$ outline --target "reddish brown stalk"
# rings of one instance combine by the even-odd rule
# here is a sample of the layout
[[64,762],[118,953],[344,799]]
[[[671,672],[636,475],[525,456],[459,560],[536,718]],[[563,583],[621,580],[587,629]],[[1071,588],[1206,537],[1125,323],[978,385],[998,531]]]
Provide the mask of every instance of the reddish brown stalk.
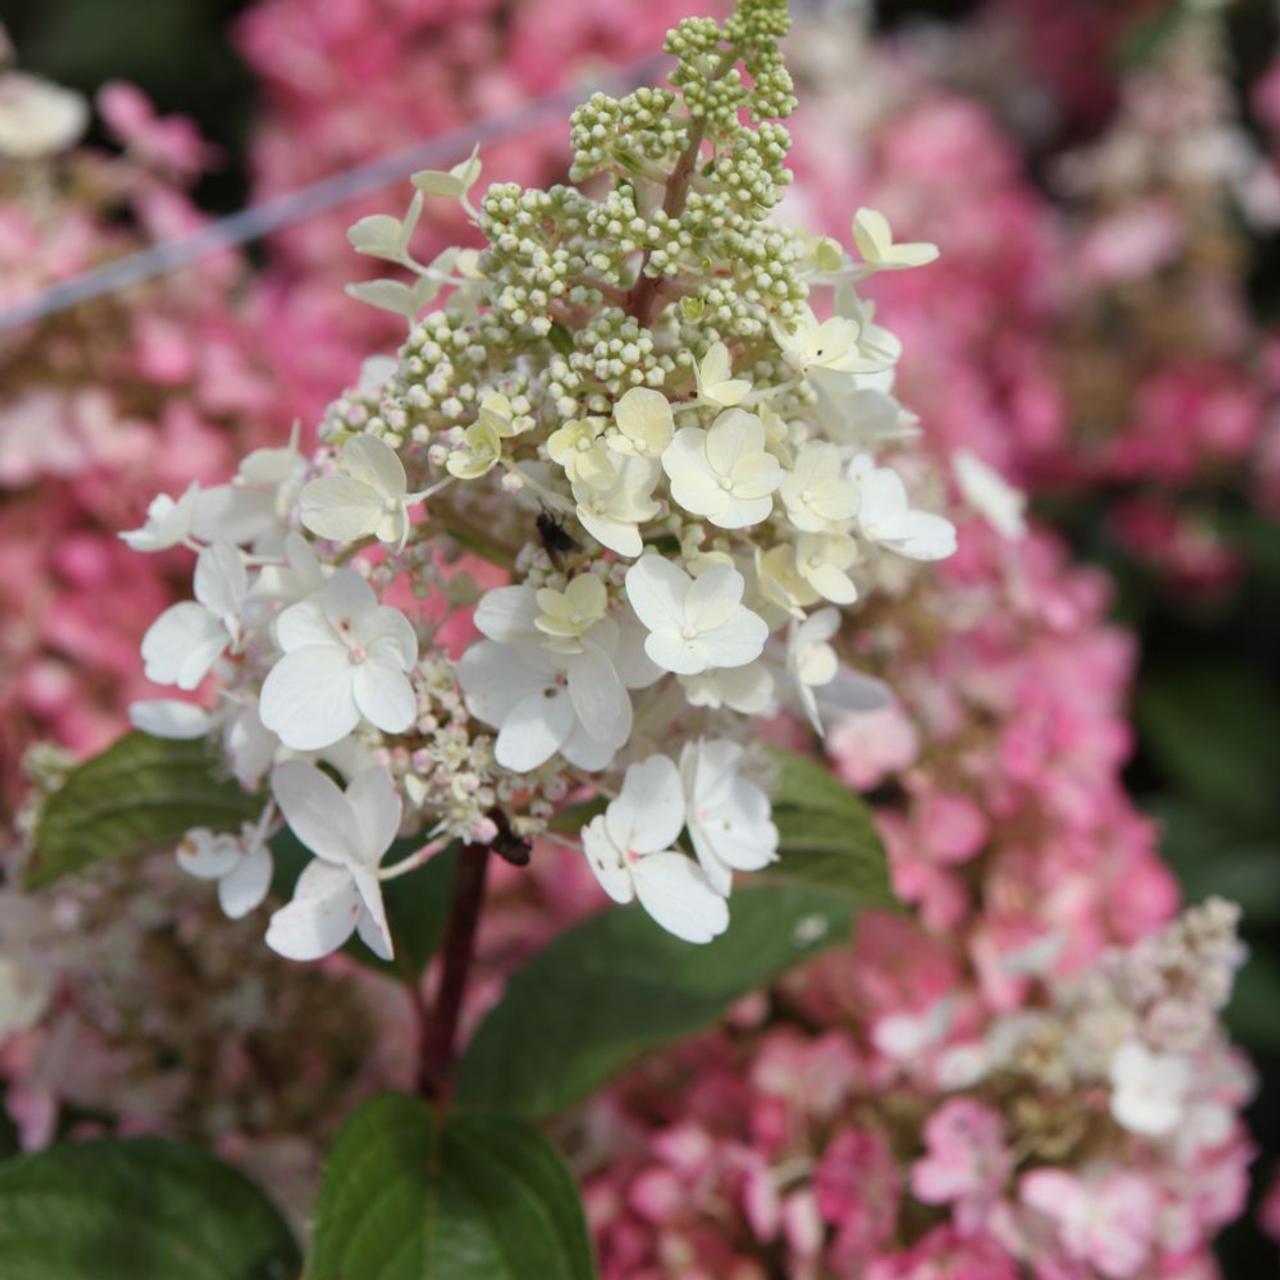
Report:
[[422,1040],[418,1084],[419,1091],[424,1097],[441,1104],[447,1104],[452,1094],[453,1076],[457,1058],[457,1031],[468,977],[474,956],[477,927],[484,899],[490,849],[487,845],[469,844],[461,852],[454,881],[450,914],[444,946],[443,967],[434,1007]]

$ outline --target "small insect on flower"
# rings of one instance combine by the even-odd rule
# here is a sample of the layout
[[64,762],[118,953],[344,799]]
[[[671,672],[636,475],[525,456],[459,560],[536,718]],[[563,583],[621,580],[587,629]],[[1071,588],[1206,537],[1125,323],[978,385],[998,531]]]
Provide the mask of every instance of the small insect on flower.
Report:
[[543,507],[536,519],[536,526],[541,544],[557,571],[563,571],[563,557],[579,549],[578,544],[565,529],[563,523],[547,509]]
[[513,831],[506,813],[496,808],[488,813],[498,829],[490,848],[495,853],[513,866],[522,867],[529,865],[532,853],[532,842]]

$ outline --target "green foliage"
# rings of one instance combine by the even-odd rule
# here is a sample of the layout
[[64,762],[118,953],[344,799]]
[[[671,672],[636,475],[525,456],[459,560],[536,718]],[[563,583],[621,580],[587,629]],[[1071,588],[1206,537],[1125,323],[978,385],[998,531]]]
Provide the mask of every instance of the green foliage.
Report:
[[1224,818],[1181,799],[1166,799],[1147,807],[1161,825],[1161,852],[1178,878],[1188,902],[1198,902],[1216,894],[1242,906],[1246,925],[1270,924],[1280,920],[1280,836],[1259,834],[1243,830]]
[[770,872],[771,876],[801,881],[848,897],[857,907],[890,906],[895,902],[889,881],[885,852],[869,805],[819,763],[794,753],[778,750],[772,752],[776,770],[773,789],[774,819],[780,834],[780,861]]
[[734,1000],[767,983],[798,962],[849,938],[851,906],[845,897],[800,886],[750,884],[734,893],[730,930],[707,946],[693,946],[666,933],[639,910],[608,909],[558,937],[513,977],[502,1000],[489,1015],[465,1054],[460,1068],[459,1099],[468,1105],[507,1108],[538,1120],[553,1116],[593,1092],[642,1054],[711,1025]]
[[69,873],[100,863],[174,847],[189,829],[202,826],[218,831],[236,830],[242,822],[257,817],[262,802],[245,794],[233,780],[218,777],[204,741],[173,741],[131,732],[100,754],[72,770],[62,787],[46,800],[35,830],[33,859],[25,879],[29,888],[40,888]]
[[1280,1053],[1280,1019],[1276,1018],[1280,1005],[1280,963],[1272,949],[1254,951],[1237,977],[1233,998],[1226,1012],[1227,1027],[1231,1035],[1252,1051],[1274,1054]]
[[573,1178],[555,1151],[535,1128],[513,1115],[452,1113],[442,1121],[426,1103],[405,1096],[383,1095],[365,1104],[346,1124],[329,1158],[316,1208],[314,1244],[305,1280],[587,1280],[596,1275],[586,1226]]
[[[447,922],[453,881],[461,845],[454,843],[414,870],[383,883],[383,899],[395,949],[395,959],[389,962],[378,958],[354,935],[343,949],[351,957],[383,974],[415,983],[441,943]],[[296,880],[313,856],[286,826],[271,841],[275,870],[272,883],[273,894],[284,901],[291,897]],[[387,866],[412,854],[426,842],[422,836],[402,838],[392,844],[383,861]]]
[[1148,748],[1172,782],[1206,808],[1223,814],[1238,824],[1268,824],[1280,815],[1280,789],[1277,785],[1277,745],[1280,741],[1280,699],[1259,676],[1242,667],[1211,664],[1175,668],[1147,677],[1139,694],[1138,715]]
[[156,1139],[69,1144],[0,1164],[0,1274],[7,1280],[295,1280],[300,1263],[297,1247],[285,1222],[264,1195],[243,1176],[204,1151]]

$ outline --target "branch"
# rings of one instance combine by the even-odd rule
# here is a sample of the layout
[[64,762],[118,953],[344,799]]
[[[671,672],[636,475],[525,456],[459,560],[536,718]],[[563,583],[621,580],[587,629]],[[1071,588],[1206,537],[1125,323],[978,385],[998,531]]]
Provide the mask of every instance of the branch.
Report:
[[490,852],[488,845],[468,844],[462,850],[455,876],[450,914],[444,948],[443,970],[430,1023],[423,1037],[419,1067],[418,1090],[424,1097],[442,1104],[447,1103],[452,1092],[452,1079],[457,1057],[456,1047],[457,1031],[468,977],[474,956],[477,926],[485,894],[486,876]]

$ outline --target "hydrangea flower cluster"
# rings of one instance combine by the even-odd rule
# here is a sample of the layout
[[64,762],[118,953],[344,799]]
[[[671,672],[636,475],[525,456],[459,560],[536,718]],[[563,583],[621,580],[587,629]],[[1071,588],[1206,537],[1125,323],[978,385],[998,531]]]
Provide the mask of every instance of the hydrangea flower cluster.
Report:
[[[0,791],[7,806],[17,805],[22,788],[21,759],[29,743],[49,738],[82,755],[101,749],[126,725],[125,706],[146,690],[136,652],[145,624],[174,597],[174,561],[168,555],[144,563],[116,539],[158,488],[180,488],[224,474],[239,453],[262,439],[288,413],[284,398],[260,361],[254,321],[239,305],[251,282],[243,263],[225,253],[173,275],[0,336],[0,606],[7,618],[0,639]],[[0,308],[21,304],[52,285],[159,241],[195,230],[202,220],[188,189],[212,153],[188,120],[157,116],[137,89],[120,81],[102,86],[94,105],[112,149],[79,143],[91,111],[83,97],[6,66],[8,53],[0,50]]]
[[1241,957],[1234,908],[1213,902],[1172,920],[1177,890],[1155,854],[1153,826],[1134,812],[1118,780],[1129,738],[1122,717],[1131,654],[1122,636],[1099,626],[1107,596],[1099,575],[1066,567],[1059,547],[1038,533],[1014,544],[969,522],[941,580],[894,602],[856,642],[861,658],[902,693],[900,706],[841,716],[826,739],[833,760],[854,787],[875,792],[896,888],[911,915],[864,914],[855,943],[788,979],[776,994],[745,1000],[725,1030],[647,1066],[582,1116],[580,1140],[606,1276],[763,1275],[775,1263],[789,1275],[905,1277],[1210,1276],[1209,1240],[1244,1207],[1251,1148],[1238,1117],[1253,1088],[1248,1066],[1225,1042],[1219,1019]]
[[[221,736],[233,773],[249,788],[271,781],[264,817],[236,843],[193,834],[188,866],[220,882],[236,913],[258,905],[270,879],[263,847],[279,815],[316,857],[290,905],[273,916],[267,943],[295,959],[327,955],[355,929],[379,955],[391,952],[379,881],[413,866],[379,867],[398,830],[428,832],[426,851],[455,838],[477,843],[538,834],[561,799],[586,787],[612,799],[579,836],[590,865],[615,900],[637,898],[662,926],[690,941],[708,941],[727,926],[732,870],[758,870],[776,857],[777,834],[747,745],[754,721],[794,704],[821,730],[820,692],[883,700],[882,688],[840,665],[830,644],[843,609],[902,575],[904,562],[943,559],[956,548],[952,524],[912,501],[903,474],[882,457],[911,436],[911,420],[889,392],[900,345],[855,290],[860,279],[931,262],[934,246],[896,242],[883,215],[864,208],[853,219],[854,256],[834,240],[785,229],[769,219],[785,187],[791,86],[775,42],[788,26],[784,4],[747,2],[726,23],[689,19],[668,33],[672,88],[593,97],[572,116],[573,184],[542,190],[497,183],[472,203],[482,163],[476,154],[446,172],[419,172],[407,215],[362,217],[348,232],[356,251],[412,273],[352,285],[352,295],[409,321],[400,359],[369,361],[361,384],[330,408],[313,459],[290,447],[251,453],[230,484],[155,499],[144,526],[123,536],[138,551],[197,550],[193,599],[166,610],[141,642],[148,679],[194,692],[216,670],[216,706],[157,700],[135,707],[138,726],[170,737]],[[451,658],[444,638],[460,608],[420,632],[392,599],[435,592],[455,606],[471,605],[475,587],[450,564],[466,549],[510,576],[473,602],[477,639]],[[486,240],[483,252],[449,248],[424,265],[410,246],[427,201],[456,201]],[[322,759],[348,779],[343,792],[315,766]],[[682,743],[679,767],[660,746]],[[678,847],[687,827],[694,860]]]
[[[1249,1072],[1222,1042],[1216,1020],[1238,958],[1232,909],[1214,901],[1132,948],[1108,952],[1086,978],[1047,982],[1038,1006],[974,1022],[956,992],[942,1013],[866,1036],[866,1023],[756,1026],[759,1008],[742,1007],[734,1033],[702,1040],[645,1069],[583,1118],[584,1161],[599,1168],[587,1191],[606,1278],[646,1280],[680,1276],[765,1276],[774,1261],[787,1276],[926,1280],[945,1276],[992,1280],[1213,1275],[1205,1241],[1242,1206],[1250,1150],[1235,1115],[1250,1089]],[[884,918],[841,963],[846,983],[864,987],[865,999],[890,960],[911,970],[907,983],[937,981],[938,953],[908,945],[896,923]],[[946,1023],[965,1023],[965,1033],[943,1049]]]
[[[1276,177],[1240,116],[1223,6],[1181,9],[1143,59],[1091,102],[1110,105],[1096,140],[1054,154],[1046,164],[1049,195],[1026,178],[1024,149],[1045,145],[1035,120],[1072,115],[1070,77],[1120,60],[1074,58],[1059,44],[1055,66],[1008,52],[1008,39],[1023,53],[1043,40],[1046,58],[1055,24],[1032,2],[987,5],[982,20],[929,49],[906,47],[895,65],[874,57],[854,88],[815,31],[795,60],[816,106],[799,133],[796,171],[815,208],[850,199],[873,203],[918,233],[947,241],[938,290],[921,291],[909,277],[885,279],[877,295],[908,342],[898,385],[941,442],[973,450],[1030,491],[1105,505],[1105,531],[1135,559],[1183,591],[1222,593],[1245,570],[1223,506],[1274,510],[1277,447],[1273,339],[1250,312],[1248,231],[1267,235],[1280,209]],[[1133,27],[1143,5],[1099,9],[1093,40],[1119,40],[1115,20]],[[1062,94],[1031,121],[1015,109],[1059,82]],[[1036,66],[1035,84],[984,72],[998,51],[1003,67]],[[852,121],[866,146],[841,145]],[[993,111],[1003,113],[1023,136],[1004,127]],[[1265,80],[1257,95],[1265,121]]]
[[[271,199],[370,159],[520,108],[539,97],[597,77],[602,69],[649,57],[670,27],[696,7],[683,0],[620,0],[593,6],[549,0],[401,0],[338,0],[319,12],[306,0],[256,0],[231,28],[239,53],[255,75],[259,92],[250,155],[253,200]],[[381,212],[377,195],[282,230],[273,237],[254,303],[271,319],[260,335],[274,368],[286,374],[295,387],[294,411],[313,422],[337,392],[354,379],[364,356],[398,340],[396,320],[385,313],[348,306],[340,290],[355,274],[351,263],[335,252],[354,208],[358,215]],[[515,138],[495,138],[485,146],[485,172],[504,181],[537,186],[562,177],[569,153],[561,120],[539,122],[530,115]],[[462,209],[437,204],[416,238],[428,259],[451,244],[477,245],[480,241]]]

